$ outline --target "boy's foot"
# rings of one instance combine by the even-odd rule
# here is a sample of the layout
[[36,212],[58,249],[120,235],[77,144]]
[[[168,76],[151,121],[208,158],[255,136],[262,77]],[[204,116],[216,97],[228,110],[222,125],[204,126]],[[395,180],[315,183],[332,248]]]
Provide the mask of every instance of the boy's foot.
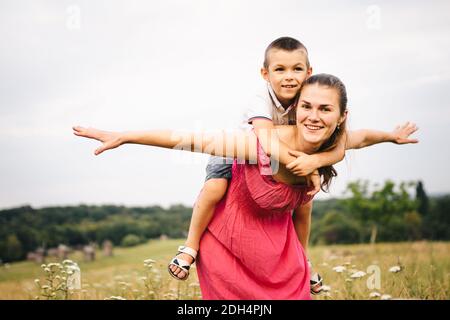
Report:
[[173,259],[168,266],[169,272],[172,276],[178,280],[186,280],[189,275],[189,270],[191,265],[195,260],[197,253],[197,251],[189,247],[183,246],[179,246],[177,255]]
[[322,277],[317,273],[316,273],[312,275],[310,279],[310,293],[314,295],[316,295],[322,292],[323,288],[322,289],[323,282]]
[[312,265],[310,261],[308,259],[308,264],[310,272],[310,293],[314,295],[316,295],[322,292],[323,279],[322,278],[318,273],[313,272]]

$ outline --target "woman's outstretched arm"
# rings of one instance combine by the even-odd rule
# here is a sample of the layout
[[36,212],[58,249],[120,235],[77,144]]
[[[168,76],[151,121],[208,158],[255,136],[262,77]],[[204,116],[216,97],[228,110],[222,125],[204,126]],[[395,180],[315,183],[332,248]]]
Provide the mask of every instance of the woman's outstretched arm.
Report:
[[418,127],[413,123],[408,122],[403,125],[397,126],[392,132],[388,132],[364,129],[360,130],[352,131],[347,133],[346,149],[357,149],[369,146],[375,144],[385,142],[390,142],[398,144],[418,143],[418,139],[411,139],[410,136],[411,135],[418,130]]
[[181,132],[170,130],[132,131],[120,132],[106,131],[93,128],[86,128],[79,126],[73,126],[73,133],[78,136],[97,140],[103,143],[100,147],[95,150],[94,154],[99,155],[104,151],[116,148],[124,144],[139,144],[178,150],[203,153],[219,156],[249,160],[255,163],[257,158],[256,137],[253,132],[239,131],[228,132],[224,131],[208,132]]

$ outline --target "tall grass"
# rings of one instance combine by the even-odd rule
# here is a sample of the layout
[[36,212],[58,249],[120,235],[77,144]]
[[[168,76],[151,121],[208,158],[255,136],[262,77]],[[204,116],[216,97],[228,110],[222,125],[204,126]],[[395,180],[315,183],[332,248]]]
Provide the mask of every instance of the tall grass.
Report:
[[[57,281],[49,285],[46,280],[50,274],[44,269],[52,262],[54,270],[64,270],[54,261],[46,261],[46,267],[30,262],[14,263],[0,268],[0,299],[139,299],[202,299],[195,268],[191,269],[191,275],[187,281],[176,281],[167,273],[167,264],[176,252],[176,248],[183,241],[179,240],[157,240],[132,248],[116,248],[112,257],[102,257],[99,252],[94,262],[84,262],[80,253],[73,254],[68,258],[77,262],[81,270],[81,288],[75,291]],[[343,245],[310,247],[309,256],[314,266],[314,270],[320,273],[324,279],[324,292],[314,299],[450,299],[450,243],[438,242],[414,242],[412,243],[387,243],[372,245]],[[51,291],[59,284],[59,291]]]

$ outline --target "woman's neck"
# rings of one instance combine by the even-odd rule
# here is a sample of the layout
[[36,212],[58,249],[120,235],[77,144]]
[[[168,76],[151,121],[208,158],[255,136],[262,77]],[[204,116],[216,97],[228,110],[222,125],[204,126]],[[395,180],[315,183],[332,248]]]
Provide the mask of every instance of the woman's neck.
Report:
[[316,153],[319,149],[321,145],[320,143],[315,143],[317,144],[310,143],[304,140],[303,136],[298,129],[297,125],[295,128],[295,146],[296,150],[303,152],[307,154],[312,154]]

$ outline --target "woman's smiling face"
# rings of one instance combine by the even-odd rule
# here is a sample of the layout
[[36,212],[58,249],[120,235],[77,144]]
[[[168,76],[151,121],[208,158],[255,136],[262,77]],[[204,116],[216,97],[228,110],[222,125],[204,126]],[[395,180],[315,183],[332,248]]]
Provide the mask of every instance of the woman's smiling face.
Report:
[[297,123],[298,131],[303,141],[313,147],[317,148],[329,138],[340,124],[345,120],[347,113],[346,109],[342,115],[339,104],[340,100],[339,93],[337,89],[325,86],[316,83],[306,85],[301,91],[297,109]]

